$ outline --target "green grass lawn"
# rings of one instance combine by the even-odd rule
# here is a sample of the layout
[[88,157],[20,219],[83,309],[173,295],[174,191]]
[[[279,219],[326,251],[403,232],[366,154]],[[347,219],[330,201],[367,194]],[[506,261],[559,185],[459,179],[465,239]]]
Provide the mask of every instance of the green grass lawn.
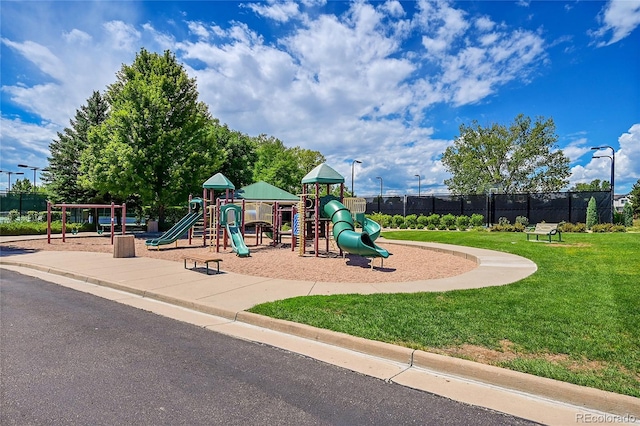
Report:
[[[400,231],[383,233],[385,238],[437,242],[478,247],[513,253],[533,260],[540,268],[532,276],[511,285],[470,290],[434,293],[315,296],[301,297],[256,306],[250,310],[260,314],[342,332],[370,339],[487,362],[515,370],[615,392],[640,397],[640,234],[630,233],[600,234],[564,234],[565,243],[528,243],[523,233],[502,233],[439,231]],[[488,359],[478,359],[478,353],[490,355]]]

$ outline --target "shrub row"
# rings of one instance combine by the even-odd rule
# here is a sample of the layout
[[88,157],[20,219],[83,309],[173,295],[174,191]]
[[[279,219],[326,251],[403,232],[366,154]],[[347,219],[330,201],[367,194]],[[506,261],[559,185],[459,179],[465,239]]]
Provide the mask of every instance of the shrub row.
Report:
[[[37,222],[15,221],[17,222],[0,223],[0,235],[6,236],[29,235],[43,235],[47,234],[47,222]],[[67,232],[71,232],[74,228],[80,231],[92,231],[94,229],[92,224],[81,224],[67,223]],[[62,232],[62,221],[56,221],[51,223],[51,227],[52,233],[57,234]]]
[[[470,217],[465,215],[457,216],[450,214],[443,215],[433,214],[426,216],[422,215],[418,216],[414,214],[405,216],[399,215],[393,216],[379,213],[375,213],[366,216],[375,221],[384,228],[407,229],[452,230],[484,229],[484,217],[479,214],[475,214]],[[504,217],[499,218],[498,223],[485,230],[492,232],[524,232],[529,227],[529,222],[527,218],[523,216],[518,216],[512,225],[508,219]],[[605,223],[593,225],[590,231],[599,233],[606,232],[626,232],[625,226],[620,224]],[[558,229],[562,232],[569,232],[574,233],[587,232],[586,224],[582,223],[575,223],[561,222]]]
[[476,227],[482,227],[484,219],[481,214],[475,214],[470,217],[465,215],[457,216],[450,214],[443,215],[433,214],[426,216],[422,215],[418,216],[414,214],[405,216],[399,215],[394,216],[378,213],[366,216],[375,221],[384,228],[411,229],[446,230],[464,230]]

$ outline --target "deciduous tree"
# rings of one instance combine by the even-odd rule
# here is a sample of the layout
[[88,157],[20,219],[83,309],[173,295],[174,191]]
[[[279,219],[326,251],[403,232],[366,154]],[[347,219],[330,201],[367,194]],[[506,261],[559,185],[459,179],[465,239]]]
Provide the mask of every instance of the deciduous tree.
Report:
[[12,184],[11,188],[11,192],[14,193],[29,193],[33,191],[33,186],[29,179],[28,178],[25,178],[21,179],[16,179],[16,181]]
[[253,170],[253,175],[254,181],[262,180],[291,193],[296,194],[300,192],[301,184],[303,177],[317,165],[324,162],[324,156],[319,152],[301,148],[300,147],[288,148],[277,138],[260,135],[257,139],[257,160]]
[[518,115],[509,127],[497,123],[485,128],[474,120],[470,126],[460,125],[460,134],[445,151],[442,158],[443,164],[452,177],[444,181],[450,191],[456,194],[474,194],[485,193],[490,187],[500,187],[505,193],[538,192],[558,191],[567,186],[570,174],[569,159],[556,145],[558,137],[555,133],[555,125],[552,119],[537,118],[534,123],[529,117]]
[[611,186],[609,181],[600,181],[599,179],[595,179],[589,183],[578,183],[569,189],[569,191],[574,192],[582,192],[603,191],[611,191]]
[[238,131],[231,130],[225,125],[220,125],[218,120],[214,119],[210,129],[211,136],[215,139],[215,142],[223,154],[224,159],[219,170],[222,173],[238,188],[248,185],[253,183],[253,168],[257,160],[256,145],[256,141],[249,136]]
[[124,198],[137,193],[143,204],[151,206],[158,214],[159,221],[163,224],[167,205],[186,204],[189,193],[200,194],[202,183],[216,171],[221,163],[222,156],[210,131],[211,118],[205,105],[198,101],[198,93],[195,80],[190,78],[171,52],[167,51],[162,54],[151,53],[142,48],[131,65],[123,65],[117,76],[117,81],[108,87],[106,97],[111,107],[110,115],[105,122],[91,131],[89,135],[89,146],[81,157],[83,186],[111,192]]

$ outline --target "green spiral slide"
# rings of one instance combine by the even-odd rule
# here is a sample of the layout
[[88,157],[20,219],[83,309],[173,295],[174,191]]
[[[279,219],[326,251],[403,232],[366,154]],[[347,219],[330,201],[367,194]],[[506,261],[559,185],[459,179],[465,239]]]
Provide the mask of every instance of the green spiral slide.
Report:
[[334,238],[338,246],[346,252],[363,256],[364,257],[377,257],[388,258],[390,254],[387,250],[376,245],[373,240],[380,234],[380,227],[374,222],[366,219],[363,228],[365,232],[361,233],[355,232],[354,223],[351,213],[343,204],[333,199],[324,206],[324,213],[330,218],[333,223],[333,232]]

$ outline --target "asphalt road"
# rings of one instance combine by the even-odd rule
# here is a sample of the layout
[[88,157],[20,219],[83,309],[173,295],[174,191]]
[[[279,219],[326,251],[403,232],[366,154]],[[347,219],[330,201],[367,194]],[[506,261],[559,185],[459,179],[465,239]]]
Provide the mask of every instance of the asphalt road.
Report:
[[531,422],[365,376],[276,348],[240,340],[6,270],[0,270],[0,358],[1,364],[0,425],[38,425],[61,424],[102,425],[128,424],[143,425],[211,425],[215,424],[234,425],[376,425],[428,424],[441,425],[527,425]]

